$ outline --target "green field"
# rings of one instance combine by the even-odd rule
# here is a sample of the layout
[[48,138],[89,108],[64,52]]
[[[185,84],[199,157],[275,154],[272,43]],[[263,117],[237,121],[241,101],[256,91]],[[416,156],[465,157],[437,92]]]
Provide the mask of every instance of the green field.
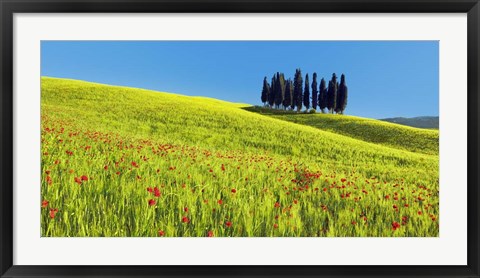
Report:
[[71,80],[42,77],[42,131],[41,236],[130,236],[141,237],[166,236],[170,237],[187,236],[287,237],[312,236],[439,236],[438,131],[411,128],[364,118],[336,115],[273,113],[243,105],[207,98],[187,96]]

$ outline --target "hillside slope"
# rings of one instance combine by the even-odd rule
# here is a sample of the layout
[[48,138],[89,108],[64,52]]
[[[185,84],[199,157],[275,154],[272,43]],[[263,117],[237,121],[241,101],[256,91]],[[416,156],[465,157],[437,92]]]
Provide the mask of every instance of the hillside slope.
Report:
[[408,118],[400,117],[390,118],[380,119],[380,120],[398,124],[414,127],[420,128],[433,129],[438,129],[439,127],[439,117],[429,116],[421,116],[423,117],[418,117]]
[[[200,99],[179,95],[77,81],[51,78],[42,78],[42,110],[65,120],[69,120],[90,129],[112,131],[128,136],[156,138],[160,142],[183,145],[193,145],[211,150],[227,150],[260,151],[282,155],[287,155],[329,164],[336,164],[345,160],[349,166],[369,165],[369,169],[379,162],[379,169],[372,174],[376,176],[385,174],[385,167],[393,169],[402,164],[405,170],[411,167],[415,169],[426,162],[436,164],[437,158],[397,150],[337,135],[306,126],[292,125],[285,121],[250,113],[238,108],[239,105],[220,102],[206,98]],[[346,121],[344,128],[349,131],[357,127],[351,121]],[[336,123],[337,128],[342,126]],[[380,129],[376,134],[381,134]],[[363,130],[359,133],[364,134]]]
[[439,135],[438,130],[429,130],[410,127],[378,120],[352,116],[324,114],[319,113],[313,114],[279,112],[260,107],[244,107],[245,110],[262,114],[274,118],[309,126],[347,136],[369,142],[414,152],[437,155],[439,148]]
[[[42,200],[42,236],[210,236],[210,232],[216,236],[438,236],[438,155],[411,152],[356,139],[306,125],[302,125],[243,110],[244,105],[209,99],[63,79],[43,77],[41,81],[42,147]],[[403,228],[391,228],[397,221]]]

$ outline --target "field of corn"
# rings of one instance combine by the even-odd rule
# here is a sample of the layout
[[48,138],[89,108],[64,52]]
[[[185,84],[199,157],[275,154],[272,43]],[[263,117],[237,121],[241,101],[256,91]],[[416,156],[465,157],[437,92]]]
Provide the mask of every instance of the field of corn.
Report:
[[41,170],[41,237],[268,237],[435,237],[439,235],[438,131],[417,129],[363,118],[339,115],[270,113],[244,105],[199,97],[191,97],[132,88],[111,86],[72,80],[42,77]]

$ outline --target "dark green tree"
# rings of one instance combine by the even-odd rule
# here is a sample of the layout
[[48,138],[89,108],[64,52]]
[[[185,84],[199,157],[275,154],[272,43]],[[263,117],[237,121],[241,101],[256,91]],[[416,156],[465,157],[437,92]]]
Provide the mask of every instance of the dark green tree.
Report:
[[329,82],[327,94],[327,107],[330,113],[334,113],[336,106],[336,102],[338,85],[337,78],[335,73],[333,73],[332,78]]
[[267,80],[267,77],[265,77],[263,81],[263,85],[261,97],[261,100],[264,105],[265,106],[266,106],[270,92],[270,87]]
[[313,74],[312,87],[312,98],[311,96],[312,104],[312,108],[316,110],[318,103],[318,93],[317,78],[317,74],[315,73]]
[[268,98],[269,106],[273,108],[273,107],[275,100],[275,95],[276,91],[275,87],[276,81],[276,75],[274,74],[272,78],[271,84],[270,87],[270,93]]
[[291,103],[290,107],[292,111],[295,109],[296,105],[296,97],[294,89],[294,81],[293,81],[289,79],[290,81],[290,93],[292,97],[291,99]]
[[295,74],[294,81],[294,93],[296,98],[295,99],[297,110],[297,111],[301,111],[302,107],[303,97],[303,81],[301,71],[301,69],[297,69]]
[[348,92],[348,88],[346,85],[345,79],[345,75],[343,74],[342,73],[340,83],[338,87],[337,98],[337,100],[335,112],[341,114],[343,114],[347,104]]
[[324,78],[322,78],[320,84],[318,100],[319,104],[319,108],[321,109],[322,113],[325,113],[325,108],[327,108],[327,92],[326,83]]
[[277,109],[281,107],[279,106],[282,105],[285,93],[285,81],[284,74],[282,73],[278,73],[277,71],[276,84],[275,101],[275,105]]
[[284,109],[286,109],[290,106],[292,106],[292,98],[293,98],[292,94],[293,92],[293,88],[291,79],[288,79],[286,82],[284,99],[283,102]]
[[306,74],[305,81],[305,86],[303,98],[303,103],[306,109],[307,112],[310,106],[310,89],[309,78],[308,74]]

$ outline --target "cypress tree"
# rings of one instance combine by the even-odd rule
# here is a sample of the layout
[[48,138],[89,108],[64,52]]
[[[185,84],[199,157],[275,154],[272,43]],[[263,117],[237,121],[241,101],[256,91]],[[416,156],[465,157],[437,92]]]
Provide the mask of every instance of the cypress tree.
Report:
[[313,74],[312,87],[312,95],[311,99],[312,101],[312,108],[316,110],[318,103],[318,95],[317,78],[317,74],[315,73]]
[[261,95],[261,100],[265,107],[266,103],[267,104],[270,91],[270,87],[267,80],[267,77],[265,77],[263,81],[263,87]]
[[345,79],[345,75],[343,74],[342,73],[340,84],[338,88],[337,99],[337,106],[335,111],[338,113],[343,114],[347,104],[348,92],[348,88],[346,85]]
[[276,77],[275,73],[274,76],[272,78],[270,89],[270,93],[268,98],[269,106],[273,108],[275,97],[276,90],[275,89]]
[[285,82],[284,75],[283,73],[279,73],[277,72],[276,86],[276,90],[275,103],[277,110],[282,104],[284,99],[285,91]]
[[285,109],[292,105],[292,97],[293,90],[292,83],[291,79],[288,79],[286,82],[284,99],[283,102],[284,109]]
[[289,79],[290,83],[290,87],[291,103],[291,110],[293,111],[295,109],[296,105],[296,97],[294,89],[294,83],[293,81]]
[[338,86],[337,78],[335,73],[333,73],[332,78],[333,79],[329,81],[329,84],[327,94],[327,107],[329,111],[329,112],[333,114],[336,107],[337,90]]
[[324,78],[322,78],[320,84],[319,94],[318,98],[319,104],[319,108],[321,109],[322,113],[325,113],[325,109],[327,106],[327,92],[326,83]]
[[306,74],[305,81],[305,86],[303,98],[303,103],[306,109],[307,112],[310,106],[310,91],[309,78],[308,74]]
[[303,97],[303,91],[302,93],[303,87],[302,89],[303,81],[301,71],[302,70],[298,69],[297,68],[294,80],[294,93],[296,97],[295,101],[296,103],[297,111],[301,111],[302,107]]

